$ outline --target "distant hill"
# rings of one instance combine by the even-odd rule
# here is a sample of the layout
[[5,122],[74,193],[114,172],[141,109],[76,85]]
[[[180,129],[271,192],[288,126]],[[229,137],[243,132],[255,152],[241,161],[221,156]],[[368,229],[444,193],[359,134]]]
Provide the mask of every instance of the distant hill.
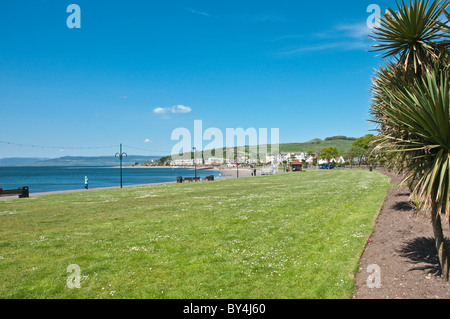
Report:
[[[113,156],[84,157],[68,156],[58,158],[50,159],[31,158],[28,160],[16,161],[11,158],[8,158],[0,160],[0,166],[70,166],[93,167],[106,167],[117,166],[120,164],[119,159]],[[126,166],[132,165],[135,163],[143,164],[145,162],[151,160],[157,160],[160,156],[146,156],[131,155],[123,158],[123,165]]]
[[45,160],[48,160],[48,158],[42,158],[32,157],[26,158],[18,157],[14,157],[12,158],[1,158],[0,161],[0,166],[22,166],[33,163]]
[[[65,166],[104,167],[119,166],[119,159],[113,156],[84,157],[68,156],[52,159],[44,158],[6,158],[0,159],[0,166]],[[341,136],[327,137],[323,140],[317,138],[307,142],[299,143],[287,143],[279,144],[279,152],[312,152],[319,151],[326,147],[333,146],[337,148],[342,154],[351,148],[353,142],[356,138]],[[157,160],[161,158],[161,156],[147,156],[132,155],[123,158],[123,165],[128,166],[137,163],[142,164],[147,161],[152,160]],[[254,151],[257,146],[246,146],[246,151]],[[267,145],[268,153],[271,149],[271,145]]]
[[[338,136],[333,137],[328,137],[323,140],[318,138],[306,142],[300,143],[285,143],[279,144],[279,152],[313,152],[320,151],[324,148],[332,146],[337,148],[342,154],[351,148],[353,143],[357,139],[352,137]],[[268,150],[270,153],[271,145],[267,145]],[[255,149],[254,145],[253,147],[247,147],[246,150],[250,149]]]
[[353,142],[356,138],[338,139],[328,139],[323,140],[317,139],[302,143],[292,143],[280,144],[280,152],[298,152],[302,151],[307,152],[313,152],[322,150],[322,149],[330,146],[335,147],[342,153],[346,152],[348,150],[352,147]]
[[[279,144],[279,152],[315,152],[320,151],[324,148],[332,146],[337,148],[340,153],[344,153],[351,148],[353,143],[356,138],[343,136],[335,136],[331,137],[328,137],[323,140],[318,138],[306,142],[300,143],[285,143]],[[245,152],[250,153],[256,152],[261,146],[245,146]],[[160,157],[160,164],[170,159],[170,156]],[[267,149],[267,152],[271,152],[272,145],[268,144],[270,145],[266,145]],[[224,159],[226,156],[225,151],[226,147],[222,149]],[[219,152],[222,150],[219,149],[214,152]]]

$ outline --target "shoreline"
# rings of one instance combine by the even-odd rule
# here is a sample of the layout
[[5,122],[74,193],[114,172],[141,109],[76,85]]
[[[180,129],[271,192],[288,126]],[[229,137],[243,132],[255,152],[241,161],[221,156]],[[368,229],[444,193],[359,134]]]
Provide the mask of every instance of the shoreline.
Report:
[[[250,177],[252,176],[252,169],[246,168],[239,168],[239,171],[235,168],[219,168],[217,167],[212,169],[208,167],[201,170],[212,170],[217,171],[221,173],[221,175],[215,177],[215,180],[222,180],[234,178],[237,178],[237,174],[239,174],[239,178]],[[50,195],[84,192],[105,190],[112,189],[120,189],[120,186],[109,186],[105,187],[101,187],[86,189],[82,188],[78,189],[43,192],[30,193],[28,198]],[[123,188],[138,187],[157,185],[169,184],[178,183],[175,179],[174,181],[139,184],[127,185],[123,185]],[[7,196],[0,197],[0,200],[17,199],[17,195],[13,195]],[[158,167],[152,166],[154,167],[144,167],[147,168],[188,168],[186,167],[180,167],[164,166]],[[145,168],[143,167],[132,167],[135,168]],[[257,174],[258,176],[260,172],[258,170]],[[114,168],[112,167],[104,167],[107,168]],[[200,170],[198,167],[197,170]]]
[[[120,189],[120,186],[108,186],[106,187],[101,187],[86,189],[82,188],[78,189],[43,192],[30,193],[28,198],[50,195],[73,193],[85,192],[105,190],[112,189]],[[234,169],[220,169],[207,169],[212,170],[219,171],[222,175],[214,177],[217,180],[221,180],[233,178],[236,178],[236,174],[230,171],[237,171]],[[127,185],[123,185],[123,188],[139,187],[178,183],[175,179],[174,181],[139,184]],[[247,177],[252,175],[249,169],[244,173],[243,171],[247,169],[241,169],[240,170],[239,177]],[[17,199],[17,195],[13,195],[7,196],[0,197],[0,200]],[[164,167],[167,168],[176,168],[174,167]]]

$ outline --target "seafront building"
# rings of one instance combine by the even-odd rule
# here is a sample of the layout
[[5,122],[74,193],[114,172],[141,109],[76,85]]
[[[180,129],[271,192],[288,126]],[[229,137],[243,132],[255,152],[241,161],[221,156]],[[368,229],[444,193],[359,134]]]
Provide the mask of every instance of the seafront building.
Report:
[[[166,165],[173,166],[188,166],[199,165],[216,166],[225,165],[232,166],[236,165],[236,161],[239,164],[247,164],[251,165],[262,164],[288,164],[297,161],[312,165],[315,156],[310,155],[306,152],[282,152],[278,154],[265,154],[262,156],[256,157],[251,154],[239,155],[233,159],[216,157],[212,157],[191,159],[174,159],[166,163]],[[334,162],[341,164],[345,162],[344,158],[341,156],[330,160]],[[318,163],[321,164],[327,163],[327,160],[319,160]]]

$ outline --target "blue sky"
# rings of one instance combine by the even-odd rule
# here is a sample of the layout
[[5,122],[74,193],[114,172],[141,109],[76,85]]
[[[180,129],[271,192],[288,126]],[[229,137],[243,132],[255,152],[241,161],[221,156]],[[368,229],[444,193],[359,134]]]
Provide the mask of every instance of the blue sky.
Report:
[[[0,100],[1,114],[0,141],[29,145],[54,146],[59,148],[20,147],[0,143],[0,157],[33,156],[56,157],[70,155],[114,155],[116,148],[84,149],[71,149],[67,147],[93,147],[123,144],[143,149],[127,149],[127,154],[162,155],[170,151],[176,141],[170,141],[173,129],[184,127],[193,131],[194,120],[203,120],[203,128],[216,127],[225,132],[225,128],[279,128],[281,143],[300,142],[337,135],[360,137],[373,128],[368,121],[370,77],[382,61],[376,54],[367,52],[371,43],[366,22],[368,4],[377,3],[384,12],[386,5],[395,6],[394,1],[240,1],[152,1],[18,0],[0,2]],[[71,29],[66,26],[67,5],[76,3],[81,9],[81,29]]]

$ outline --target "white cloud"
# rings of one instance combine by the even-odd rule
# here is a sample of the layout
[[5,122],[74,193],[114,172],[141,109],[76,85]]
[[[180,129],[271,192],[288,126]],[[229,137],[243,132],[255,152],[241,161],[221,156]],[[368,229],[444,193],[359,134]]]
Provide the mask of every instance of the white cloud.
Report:
[[279,53],[278,56],[284,56],[313,52],[319,52],[332,50],[337,51],[349,51],[358,50],[360,51],[369,49],[369,45],[364,42],[360,41],[342,41],[338,42],[334,42],[322,44],[303,46]]
[[158,107],[156,108],[152,111],[156,114],[164,114],[168,112],[168,108],[164,108]]
[[187,113],[191,112],[191,108],[187,106],[179,105],[172,107],[172,113]]
[[208,17],[210,17],[212,16],[208,13],[203,11],[195,10],[188,8],[186,8],[186,10],[194,14],[200,15]]
[[[352,23],[340,24],[329,30],[324,31],[320,33],[311,34],[309,39],[302,39],[302,45],[289,47],[282,52],[278,53],[278,56],[286,56],[300,54],[310,52],[326,52],[337,51],[368,50],[370,47],[369,38],[368,36],[371,32],[366,23],[359,22],[357,23]],[[293,35],[278,37],[277,41],[282,40],[295,40],[298,36]]]
[[153,142],[149,139],[145,139],[144,143],[151,143]]
[[342,34],[345,36],[359,39],[367,37],[372,31],[367,25],[367,23],[350,23],[348,24],[341,24],[337,26],[336,27],[336,31],[338,34]]
[[188,113],[192,111],[192,109],[188,106],[180,105],[176,105],[174,106],[165,108],[159,107],[155,108],[153,111],[153,113],[161,115],[171,113],[175,114],[178,113]]

